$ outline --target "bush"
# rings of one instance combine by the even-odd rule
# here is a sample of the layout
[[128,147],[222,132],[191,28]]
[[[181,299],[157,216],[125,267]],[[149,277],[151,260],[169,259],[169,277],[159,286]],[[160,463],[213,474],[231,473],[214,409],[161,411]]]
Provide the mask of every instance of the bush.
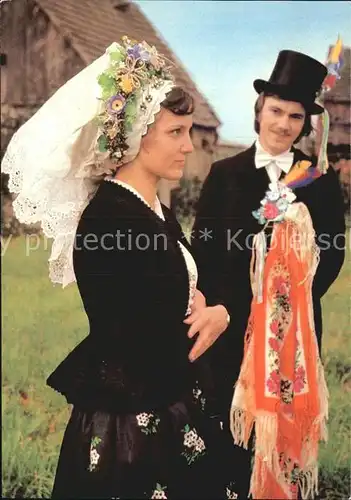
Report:
[[174,212],[178,220],[182,222],[185,226],[190,226],[191,222],[195,216],[197,202],[201,193],[202,183],[198,177],[194,177],[192,178],[183,178],[181,179],[179,188],[172,191],[171,208]]

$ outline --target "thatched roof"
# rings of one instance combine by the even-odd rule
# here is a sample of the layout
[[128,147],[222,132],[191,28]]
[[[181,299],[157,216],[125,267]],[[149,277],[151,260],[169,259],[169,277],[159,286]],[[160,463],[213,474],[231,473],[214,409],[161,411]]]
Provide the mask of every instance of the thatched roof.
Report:
[[159,51],[176,64],[174,71],[177,83],[184,88],[193,96],[195,103],[194,124],[204,127],[215,128],[219,126],[220,122],[214,110],[196,86],[185,69],[152,24],[135,3],[125,0],[35,0],[41,9],[45,12],[56,27],[70,42],[72,46],[87,65],[101,55],[112,42],[120,40],[123,35],[127,35],[138,40],[145,40],[151,45],[155,45]]

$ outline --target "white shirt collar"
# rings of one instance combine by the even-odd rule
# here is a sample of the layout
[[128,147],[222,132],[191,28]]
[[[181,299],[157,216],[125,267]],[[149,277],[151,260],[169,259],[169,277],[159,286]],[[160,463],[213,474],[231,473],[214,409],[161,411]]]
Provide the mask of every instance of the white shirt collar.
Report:
[[[255,156],[258,154],[263,154],[271,157],[273,162],[275,158],[278,160],[282,157],[288,155],[292,155],[293,158],[293,154],[289,149],[278,155],[273,155],[265,150],[263,146],[261,144],[259,140],[259,138],[257,138],[255,144],[256,148],[256,152]],[[287,163],[281,163],[280,168],[286,173],[288,173],[291,167],[291,164]],[[256,168],[261,168],[255,164]]]

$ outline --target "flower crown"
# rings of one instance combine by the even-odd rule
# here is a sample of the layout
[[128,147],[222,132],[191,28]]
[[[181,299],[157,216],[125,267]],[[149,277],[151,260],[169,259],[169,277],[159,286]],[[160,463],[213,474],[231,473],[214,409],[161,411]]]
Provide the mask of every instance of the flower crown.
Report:
[[98,76],[98,83],[101,89],[101,100],[103,104],[103,110],[98,116],[98,125],[101,132],[98,138],[98,148],[100,152],[109,152],[109,156],[113,163],[121,163],[124,156],[129,147],[127,143],[128,134],[132,131],[133,126],[140,113],[146,113],[148,104],[150,104],[153,98],[149,92],[144,96],[146,88],[155,89],[160,88],[165,80],[173,81],[173,77],[166,65],[166,59],[158,53],[154,46],[150,46],[144,41],[139,43],[123,35],[121,44],[115,43],[108,48],[109,64],[106,70]]

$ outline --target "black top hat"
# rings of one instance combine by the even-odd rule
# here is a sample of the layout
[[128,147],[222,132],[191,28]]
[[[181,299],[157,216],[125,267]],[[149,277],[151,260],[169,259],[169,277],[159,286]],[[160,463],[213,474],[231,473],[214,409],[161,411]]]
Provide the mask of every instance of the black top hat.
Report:
[[327,74],[327,68],[322,64],[316,60],[302,53],[289,50],[284,50],[279,53],[275,66],[268,82],[260,79],[255,80],[253,84],[255,89],[259,93],[272,93],[283,99],[299,102],[303,105],[307,113],[312,114],[321,114],[324,110],[322,107],[314,102],[317,95]]

